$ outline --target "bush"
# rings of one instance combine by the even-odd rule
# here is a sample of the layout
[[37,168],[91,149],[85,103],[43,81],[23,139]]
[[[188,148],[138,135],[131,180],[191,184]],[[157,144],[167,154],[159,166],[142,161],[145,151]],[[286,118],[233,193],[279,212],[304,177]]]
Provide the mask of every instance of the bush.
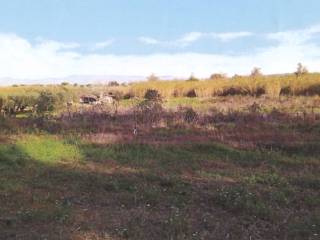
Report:
[[108,94],[110,97],[111,95],[113,99],[117,101],[118,101],[123,98],[124,98],[123,93],[121,91],[113,90],[114,91],[110,91]]
[[146,100],[151,101],[157,101],[161,100],[161,97],[158,91],[154,89],[148,89],[145,94],[144,97]]
[[217,95],[219,96],[228,96],[241,95],[245,95],[244,91],[242,89],[233,87],[228,88],[223,89],[223,91],[222,92]]
[[320,84],[313,84],[315,85],[310,85],[310,86],[303,89],[295,92],[296,95],[309,96],[313,96],[320,95]]
[[248,107],[249,112],[252,113],[257,113],[261,111],[261,105],[255,102],[253,104]]
[[5,105],[5,99],[2,97],[0,97],[0,114],[2,112]]
[[52,111],[55,109],[55,105],[57,101],[57,99],[52,93],[47,91],[44,91],[40,93],[40,95],[37,100],[37,111],[38,113],[42,113],[50,111]]
[[114,87],[121,85],[116,81],[111,81],[107,84],[109,85],[107,86]]
[[190,124],[193,123],[194,123],[198,120],[198,116],[197,112],[196,112],[191,108],[187,108],[184,112],[184,121]]
[[143,124],[147,124],[152,125],[158,123],[161,119],[163,112],[163,108],[161,103],[162,102],[145,100],[139,104],[138,105],[136,111],[136,116],[139,123]]
[[192,89],[187,92],[186,97],[193,98],[197,97],[197,94],[195,90],[196,89]]
[[134,98],[134,94],[131,92],[127,92],[129,93],[124,94],[123,99],[127,100],[130,99]]
[[0,97],[0,112],[4,113],[5,114],[15,115],[15,114],[23,112],[27,107],[33,107],[36,103],[36,99],[34,96],[30,95],[31,96],[25,95],[11,95],[7,97]]
[[210,80],[218,80],[221,79],[219,80],[223,79],[227,79],[227,76],[225,74],[219,73],[215,73],[210,76]]

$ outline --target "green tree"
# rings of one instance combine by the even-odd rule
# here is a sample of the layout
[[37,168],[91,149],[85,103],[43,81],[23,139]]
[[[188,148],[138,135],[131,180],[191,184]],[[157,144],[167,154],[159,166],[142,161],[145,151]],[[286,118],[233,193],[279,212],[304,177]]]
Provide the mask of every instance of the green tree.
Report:
[[296,76],[299,77],[308,73],[308,71],[307,67],[302,65],[302,63],[298,63],[297,65],[297,69],[295,73]]
[[256,77],[262,76],[261,68],[255,67],[254,67],[251,72],[250,76],[255,78]]
[[50,92],[46,91],[42,91],[39,96],[37,100],[37,111],[38,113],[42,113],[50,111],[52,111],[55,109],[55,105],[57,102],[57,97],[55,96]]

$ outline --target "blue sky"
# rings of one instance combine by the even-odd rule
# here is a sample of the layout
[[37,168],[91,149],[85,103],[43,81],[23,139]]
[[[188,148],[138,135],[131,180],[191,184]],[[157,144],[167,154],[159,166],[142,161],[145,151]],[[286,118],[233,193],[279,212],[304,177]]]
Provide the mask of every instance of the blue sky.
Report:
[[[316,0],[270,0],[266,1],[256,0],[134,0],[2,0],[0,4],[0,49],[3,53],[0,62],[5,67],[0,70],[0,78],[10,77],[15,78],[38,79],[76,75],[147,75],[153,72],[160,75],[185,76],[191,73],[204,77],[211,72],[225,72],[229,74],[250,72],[251,68],[258,65],[268,73],[292,71],[298,61],[304,61],[310,65],[311,70],[318,71],[317,65],[320,52],[317,43],[319,39],[320,27],[319,11],[320,2]],[[272,58],[280,61],[276,65]]]

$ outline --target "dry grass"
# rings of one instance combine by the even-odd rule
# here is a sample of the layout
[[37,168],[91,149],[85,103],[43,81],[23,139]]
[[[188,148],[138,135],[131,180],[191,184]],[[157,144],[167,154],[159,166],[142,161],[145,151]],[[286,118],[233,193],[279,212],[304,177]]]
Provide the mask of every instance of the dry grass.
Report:
[[262,94],[266,94],[271,97],[277,97],[281,94],[286,95],[320,95],[320,74],[316,73],[308,73],[298,77],[294,74],[257,76],[256,77],[248,76],[235,76],[231,78],[224,78],[212,80],[208,79],[197,81],[176,80],[168,81],[152,81],[138,82],[127,85],[123,85],[112,87],[105,85],[28,85],[9,87],[0,87],[0,97],[16,95],[25,95],[26,91],[29,95],[33,95],[37,96],[41,91],[45,90],[54,93],[59,93],[67,95],[70,100],[78,101],[78,97],[82,94],[96,94],[97,96],[102,92],[109,92],[116,93],[120,98],[125,96],[130,97],[136,97],[143,98],[148,89],[155,89],[159,91],[162,97],[166,98],[177,97],[186,97],[190,91],[194,91],[197,97],[206,98],[216,96],[239,95],[246,95],[257,96]]
[[162,96],[166,98],[175,97],[187,97],[189,92],[194,90],[197,97],[204,98],[216,96],[239,95],[248,95],[255,96],[263,94],[266,94],[270,97],[279,97],[280,94],[293,95],[319,95],[320,91],[319,87],[320,83],[320,78],[319,74],[309,74],[298,77],[292,74],[293,75],[277,75],[253,77],[243,76],[238,76],[231,78],[211,80],[191,81],[164,81],[142,82],[131,85],[127,91],[131,93],[132,96],[143,97],[147,89],[155,89],[159,91]]

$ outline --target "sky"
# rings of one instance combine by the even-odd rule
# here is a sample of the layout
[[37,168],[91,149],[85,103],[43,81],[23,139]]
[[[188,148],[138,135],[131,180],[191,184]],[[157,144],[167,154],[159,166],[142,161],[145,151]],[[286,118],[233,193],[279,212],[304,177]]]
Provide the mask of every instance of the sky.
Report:
[[192,74],[201,78],[209,77],[212,73],[241,74],[248,74],[253,67],[260,67],[264,74],[293,72],[298,62],[302,62],[311,71],[320,71],[320,18],[318,12],[320,8],[320,1],[316,0],[223,0],[62,0],[0,0],[0,86],[15,81],[21,83],[50,82],[62,79],[90,79],[94,76],[102,78],[106,76],[120,76],[124,79],[131,76],[147,76],[153,73],[159,76],[187,77]]

